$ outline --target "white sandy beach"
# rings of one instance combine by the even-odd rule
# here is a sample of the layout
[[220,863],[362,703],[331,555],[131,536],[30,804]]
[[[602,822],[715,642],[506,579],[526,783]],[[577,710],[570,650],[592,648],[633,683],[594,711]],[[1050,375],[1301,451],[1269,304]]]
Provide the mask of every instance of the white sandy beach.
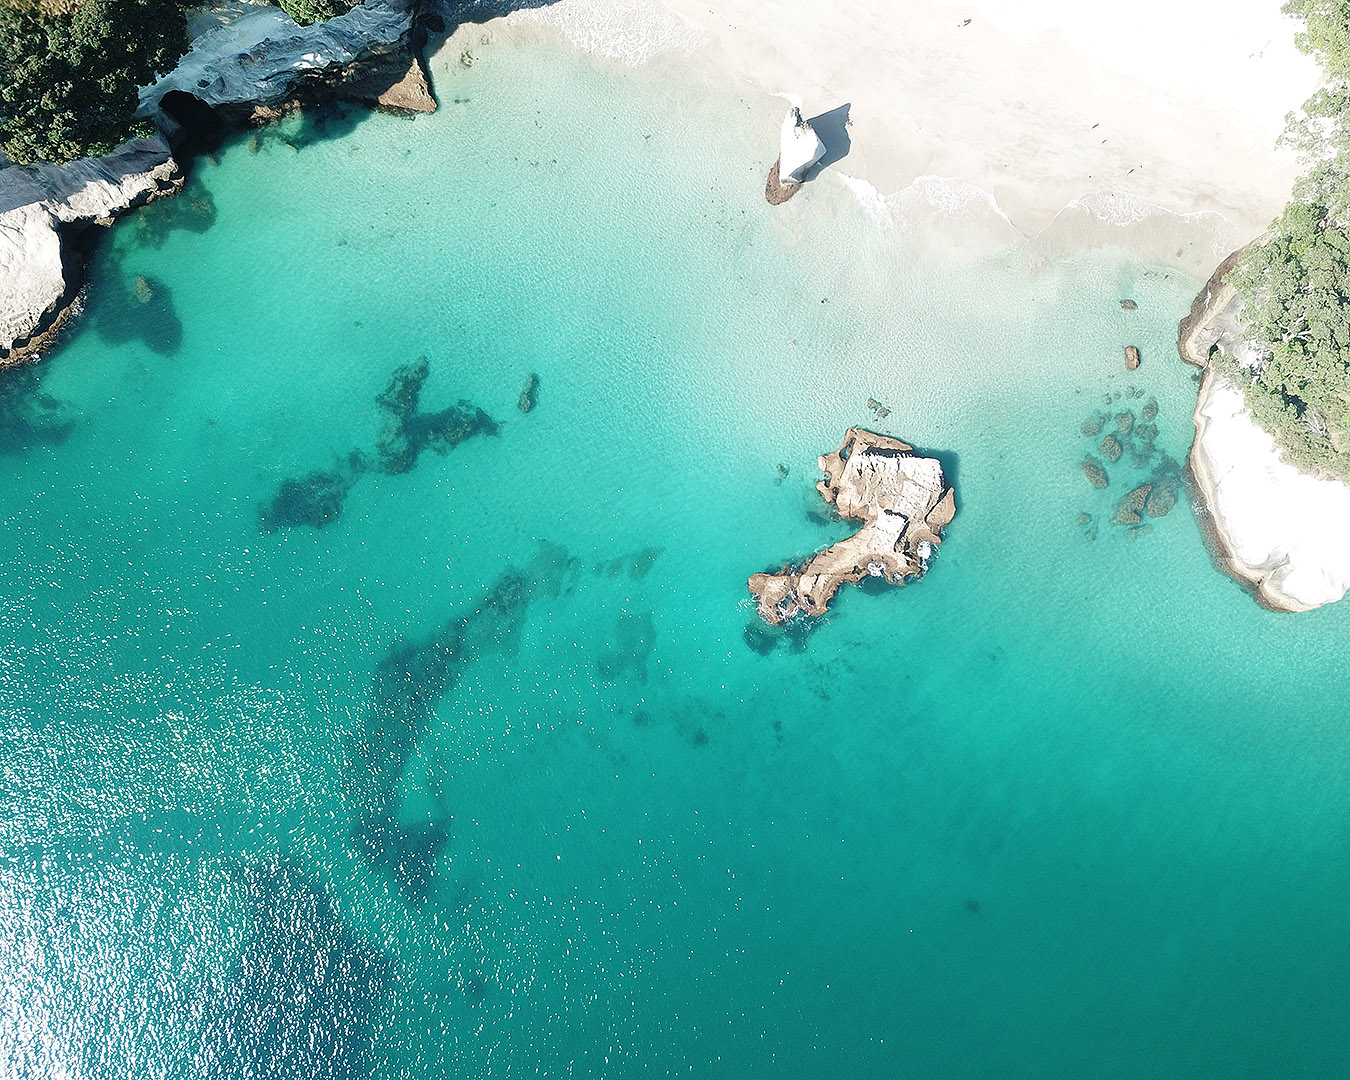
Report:
[[633,50],[640,34],[651,44],[710,50],[728,72],[760,90],[798,95],[807,116],[850,105],[851,152],[833,167],[902,202],[941,198],[931,177],[944,178],[946,197],[962,201],[962,184],[986,191],[1022,235],[1039,234],[1064,210],[1108,231],[1088,242],[1109,242],[1120,225],[1140,226],[1153,206],[1178,214],[1223,216],[1200,224],[1203,239],[1189,251],[1168,226],[1125,244],[1206,274],[1214,257],[1260,233],[1285,202],[1297,169],[1292,154],[1275,146],[1285,118],[1317,86],[1318,70],[1293,44],[1295,21],[1281,14],[1279,0],[1142,0],[1127,7],[1066,0],[842,0],[826,6],[791,0],[663,0],[674,19],[653,12],[658,0],[564,0],[522,15],[563,25],[577,44],[613,53]]

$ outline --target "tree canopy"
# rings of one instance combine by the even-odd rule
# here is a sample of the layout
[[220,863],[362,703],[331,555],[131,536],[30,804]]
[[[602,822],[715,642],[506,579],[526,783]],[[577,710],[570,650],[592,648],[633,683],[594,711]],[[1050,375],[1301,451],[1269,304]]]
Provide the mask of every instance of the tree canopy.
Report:
[[83,155],[106,153],[130,135],[151,131],[134,120],[139,88],[173,67],[187,46],[182,0],[77,0],[66,9],[51,10],[0,0],[0,148],[18,163],[41,160],[64,162]]
[[1253,369],[1229,368],[1229,375],[1245,387],[1247,403],[1258,423],[1271,432],[1291,463],[1307,471],[1350,478],[1350,0],[1289,0],[1283,10],[1304,19],[1306,29],[1295,37],[1300,48],[1319,59],[1328,80],[1288,122],[1284,139],[1298,150],[1307,169],[1296,184],[1291,202],[1272,224],[1268,241],[1250,246],[1228,278],[1243,301],[1242,318],[1250,335],[1265,346],[1266,358]]

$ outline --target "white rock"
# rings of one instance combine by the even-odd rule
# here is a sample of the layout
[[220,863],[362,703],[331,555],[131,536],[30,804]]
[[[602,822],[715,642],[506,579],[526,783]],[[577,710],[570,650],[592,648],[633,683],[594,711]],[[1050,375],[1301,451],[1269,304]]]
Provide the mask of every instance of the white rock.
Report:
[[0,357],[27,341],[61,300],[67,289],[59,228],[116,215],[170,185],[178,170],[164,140],[137,138],[124,143],[106,157],[83,158],[61,166],[46,164],[26,166],[5,163],[0,169]]
[[358,59],[395,48],[411,29],[411,9],[399,0],[368,0],[347,13],[326,22],[301,27],[277,7],[264,6],[202,34],[172,72],[141,91],[140,115],[163,121],[158,104],[168,92],[178,90],[192,95],[211,106],[247,103],[270,104],[284,99],[297,79],[315,71],[346,65]]
[[1201,492],[1210,507],[1216,532],[1232,571],[1252,584],[1268,607],[1302,612],[1341,599],[1350,587],[1350,486],[1336,481],[1314,479],[1281,460],[1273,438],[1255,424],[1245,406],[1241,391],[1211,371],[1203,382],[1195,416],[1198,431],[1191,455],[1192,468]]
[[827,149],[808,122],[803,118],[799,109],[793,106],[784,117],[780,141],[779,179],[783,182],[801,182],[809,169],[825,155]]

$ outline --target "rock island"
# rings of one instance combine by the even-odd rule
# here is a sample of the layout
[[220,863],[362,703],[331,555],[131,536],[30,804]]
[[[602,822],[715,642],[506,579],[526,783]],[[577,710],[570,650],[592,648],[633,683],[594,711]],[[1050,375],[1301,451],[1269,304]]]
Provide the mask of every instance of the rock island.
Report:
[[752,574],[747,586],[757,600],[760,616],[774,626],[800,614],[822,616],[839,587],[846,582],[856,583],[869,576],[884,577],[897,586],[925,571],[934,548],[941,543],[941,531],[955,516],[954,491],[945,478],[940,461],[915,454],[912,447],[896,439],[851,426],[837,451],[819,457],[819,468],[828,475],[816,485],[826,502],[834,505],[841,518],[863,522],[857,533],[812,556],[799,566],[788,565],[777,572]]

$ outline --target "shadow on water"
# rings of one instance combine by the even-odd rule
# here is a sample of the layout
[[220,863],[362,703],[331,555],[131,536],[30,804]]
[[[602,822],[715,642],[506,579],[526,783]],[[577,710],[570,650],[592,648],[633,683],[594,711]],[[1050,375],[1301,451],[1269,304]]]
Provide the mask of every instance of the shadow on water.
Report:
[[41,382],[49,369],[47,365],[26,365],[0,372],[0,455],[17,455],[25,453],[40,445],[55,445],[64,442],[74,430],[74,422],[64,416],[65,404],[41,389]]
[[851,137],[848,130],[850,119],[851,103],[847,103],[808,119],[808,121],[825,147],[825,153],[821,160],[809,171],[806,180],[812,179],[825,169],[845,158],[851,150]]
[[390,961],[344,926],[325,890],[300,868],[283,858],[267,857],[242,867],[252,918],[252,934],[238,957],[231,980],[216,991],[204,1010],[209,1019],[195,1074],[213,1078],[253,1077],[267,1080],[294,1077],[355,1078],[368,1076],[372,1028],[382,1008],[391,977]]
[[163,281],[150,275],[133,275],[125,266],[125,259],[119,251],[111,250],[96,264],[92,280],[89,314],[95,330],[102,339],[110,344],[124,344],[138,340],[157,355],[170,356],[177,352],[183,341],[183,328],[170,289]]
[[465,667],[489,652],[511,658],[518,649],[531,601],[540,593],[557,597],[574,589],[580,564],[562,548],[545,542],[525,569],[507,569],[475,607],[455,611],[436,635],[422,642],[399,642],[377,666],[372,682],[370,706],[360,733],[351,746],[349,792],[358,820],[356,828],[358,843],[372,865],[388,875],[410,900],[425,899],[440,855],[450,837],[445,822],[430,821],[412,826],[399,823],[400,793],[406,765],[430,730],[438,704],[455,686]]

